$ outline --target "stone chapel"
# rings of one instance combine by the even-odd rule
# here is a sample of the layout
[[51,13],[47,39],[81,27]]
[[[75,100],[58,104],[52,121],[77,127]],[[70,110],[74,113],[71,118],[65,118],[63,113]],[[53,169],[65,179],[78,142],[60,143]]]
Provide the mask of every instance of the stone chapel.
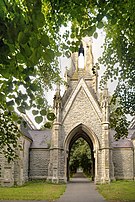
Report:
[[78,53],[73,53],[71,57],[71,65],[69,70],[67,70],[65,75],[67,84],[63,97],[60,93],[60,88],[58,85],[54,97],[54,111],[56,118],[53,124],[53,128],[40,131],[41,130],[32,130],[31,125],[26,129],[21,127],[22,136],[20,140],[23,150],[17,152],[20,158],[8,164],[5,158],[1,155],[0,158],[0,184],[3,186],[11,186],[15,184],[20,185],[29,180],[34,179],[46,179],[56,183],[61,182],[67,182],[69,179],[69,167],[70,151],[75,141],[81,137],[89,144],[91,150],[92,160],[92,165],[91,172],[95,183],[108,183],[112,180],[123,179],[135,180],[135,119],[133,119],[130,125],[128,137],[124,139],[120,139],[119,141],[115,141],[113,137],[114,131],[109,129],[109,95],[107,87],[105,87],[102,93],[102,98],[98,92],[98,75],[93,65],[93,60],[91,40],[88,38],[84,38],[80,47]]

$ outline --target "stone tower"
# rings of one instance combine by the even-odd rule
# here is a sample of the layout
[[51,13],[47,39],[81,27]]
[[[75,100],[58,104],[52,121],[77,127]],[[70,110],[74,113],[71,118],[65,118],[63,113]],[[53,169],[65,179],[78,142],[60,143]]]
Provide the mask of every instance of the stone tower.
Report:
[[87,141],[91,149],[92,159],[92,173],[95,183],[101,182],[102,183],[109,182],[111,177],[110,174],[111,159],[110,152],[109,127],[109,123],[108,116],[109,112],[108,107],[108,91],[106,87],[102,93],[102,99],[101,103],[99,102],[97,89],[98,83],[98,77],[97,72],[94,68],[93,63],[92,47],[90,38],[84,38],[77,53],[73,53],[71,57],[71,65],[70,69],[66,73],[66,77],[67,87],[63,96],[61,98],[59,85],[57,86],[56,93],[54,97],[54,109],[56,116],[56,118],[53,126],[52,137],[50,152],[50,161],[48,171],[48,179],[54,182],[67,181],[69,176],[69,158],[70,150],[73,144],[77,139],[81,137]]

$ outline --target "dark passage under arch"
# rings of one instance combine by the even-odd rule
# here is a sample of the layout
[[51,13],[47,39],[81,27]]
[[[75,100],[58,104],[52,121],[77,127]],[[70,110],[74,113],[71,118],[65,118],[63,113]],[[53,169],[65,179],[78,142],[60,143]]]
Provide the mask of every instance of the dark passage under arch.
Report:
[[69,169],[70,153],[72,148],[74,144],[78,139],[83,138],[88,144],[90,148],[91,162],[91,174],[92,180],[94,180],[95,170],[95,164],[93,148],[93,144],[91,139],[86,132],[83,131],[82,128],[78,128],[78,129],[74,134],[70,140],[69,144],[67,161],[67,181],[69,181],[70,177],[70,167]]

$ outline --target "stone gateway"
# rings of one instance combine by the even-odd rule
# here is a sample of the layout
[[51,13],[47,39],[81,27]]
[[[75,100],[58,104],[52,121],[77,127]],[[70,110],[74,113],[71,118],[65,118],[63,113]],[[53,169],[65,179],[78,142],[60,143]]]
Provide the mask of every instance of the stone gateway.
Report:
[[56,116],[52,129],[46,129],[45,131],[41,131],[29,129],[22,129],[23,135],[20,140],[24,150],[18,152],[20,158],[8,164],[5,158],[1,155],[0,158],[0,182],[2,186],[11,186],[15,184],[21,185],[22,184],[30,179],[46,179],[56,183],[61,182],[67,182],[69,179],[69,168],[70,150],[77,139],[81,137],[89,144],[91,151],[92,164],[91,169],[91,173],[95,183],[106,183],[116,179],[127,179],[134,180],[135,176],[135,118],[130,125],[128,137],[125,139],[120,139],[119,141],[115,141],[113,137],[114,131],[109,129],[109,95],[107,87],[105,86],[103,91],[99,96],[98,87],[98,76],[93,64],[93,58],[90,38],[84,38],[81,45],[78,53],[73,53],[71,57],[71,65],[70,69],[66,71],[65,77],[67,86],[64,94],[61,98],[60,92],[60,88],[58,85],[54,98],[54,112]]

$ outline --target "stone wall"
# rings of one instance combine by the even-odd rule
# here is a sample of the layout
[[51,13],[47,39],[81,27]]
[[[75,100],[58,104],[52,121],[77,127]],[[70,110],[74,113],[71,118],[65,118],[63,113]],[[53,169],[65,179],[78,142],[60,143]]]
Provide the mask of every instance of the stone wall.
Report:
[[25,139],[23,143],[23,150],[22,154],[23,166],[23,175],[24,181],[28,181],[29,175],[29,159],[30,161],[29,156],[29,150],[31,142],[27,139]]
[[19,158],[15,159],[14,162],[12,162],[8,163],[6,158],[2,155],[0,157],[0,183],[2,186],[6,186],[21,185],[28,181],[28,177],[29,161],[29,148],[31,143],[30,139],[26,138],[25,136],[21,136],[21,137],[19,140],[19,144],[23,145],[22,146],[22,150],[20,150],[16,151]]
[[13,186],[14,184],[14,164],[13,162],[9,163],[8,162],[6,158],[1,154],[0,157],[0,185],[3,186]]
[[117,179],[131,179],[132,181],[133,177],[133,149],[131,148],[114,148],[113,151],[113,155],[114,171],[114,177]]
[[36,149],[38,148],[34,149],[34,148],[32,149],[31,147],[30,152],[30,165],[29,178],[32,179],[46,179],[48,175],[48,168],[50,156],[50,153],[48,149]]

